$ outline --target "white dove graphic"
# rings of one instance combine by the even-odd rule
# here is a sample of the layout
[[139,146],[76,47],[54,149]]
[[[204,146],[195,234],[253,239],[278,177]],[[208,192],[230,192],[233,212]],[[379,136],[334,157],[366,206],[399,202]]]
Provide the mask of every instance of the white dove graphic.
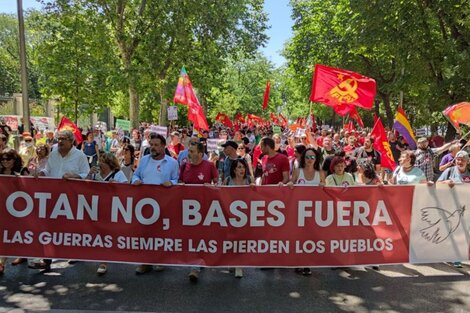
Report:
[[455,231],[460,224],[460,222],[465,210],[465,205],[451,213],[444,209],[436,207],[426,207],[421,209],[421,220],[427,223],[429,226],[420,230],[422,237],[427,240],[433,243],[438,244],[445,240],[449,235]]

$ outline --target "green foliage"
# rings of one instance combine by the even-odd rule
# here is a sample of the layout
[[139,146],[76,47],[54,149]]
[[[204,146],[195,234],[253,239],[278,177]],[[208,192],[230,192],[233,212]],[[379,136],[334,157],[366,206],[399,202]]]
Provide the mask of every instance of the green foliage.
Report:
[[[208,118],[213,120],[219,112],[227,114],[231,118],[235,117],[236,113],[239,112],[243,114],[250,113],[268,118],[270,112],[276,112],[277,107],[282,107],[280,75],[274,69],[274,65],[259,53],[252,58],[244,58],[239,55],[232,57],[226,59],[226,65],[216,79],[219,83],[211,88],[210,92],[206,99],[209,107],[209,111]],[[271,86],[268,107],[264,112],[262,106],[267,80],[270,80]]]
[[60,2],[60,8],[35,16],[32,25],[40,34],[41,39],[38,43],[36,58],[41,71],[41,80],[42,92],[45,97],[58,97],[61,101],[61,111],[68,116],[75,116],[76,109],[79,115],[99,112],[110,104],[110,100],[117,86],[116,81],[116,64],[110,56],[115,52],[110,48],[109,39],[106,35],[107,29],[96,12],[76,4],[70,5],[64,2]]
[[[470,77],[462,71],[469,71],[469,63],[470,24],[467,18],[470,12],[470,4],[466,1],[408,1],[396,0],[384,1],[356,0],[292,1],[293,17],[295,21],[293,38],[284,50],[289,69],[301,86],[304,97],[308,97],[307,89],[314,64],[319,63],[351,70],[376,79],[377,83],[377,98],[380,103],[380,111],[386,115],[388,125],[392,122],[395,108],[399,103],[400,90],[404,92],[404,105],[415,127],[429,124],[433,116],[433,112],[441,112],[447,105],[465,100],[468,95],[468,88]],[[434,119],[437,123],[442,119]]]

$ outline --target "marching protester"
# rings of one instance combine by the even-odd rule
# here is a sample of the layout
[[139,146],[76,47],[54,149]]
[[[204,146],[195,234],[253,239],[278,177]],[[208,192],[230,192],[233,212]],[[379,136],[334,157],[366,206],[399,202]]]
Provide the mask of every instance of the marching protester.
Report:
[[[128,179],[124,173],[120,168],[119,162],[117,158],[114,154],[108,152],[100,154],[99,165],[91,168],[89,174],[87,175],[87,179],[106,182],[127,183],[129,182]],[[97,273],[99,276],[103,275],[107,273],[107,263],[101,262],[97,269]]]
[[320,167],[320,154],[317,149],[310,148],[306,148],[301,155],[299,163],[299,167],[294,169],[293,172],[292,177],[288,183],[289,187],[294,184],[301,185],[312,185],[317,186],[321,184]]
[[358,169],[357,174],[357,184],[360,185],[383,185],[383,184],[377,172],[376,171],[376,166],[371,160],[365,159],[363,159],[358,161],[358,166],[357,164]]
[[433,148],[429,147],[429,142],[426,137],[422,137],[417,140],[417,148],[415,152],[416,159],[415,166],[422,170],[426,177],[427,181],[435,181],[434,177],[433,160],[435,155],[439,155],[445,151],[453,144],[459,143],[457,139],[444,145],[438,148]]
[[[29,172],[27,168],[23,166],[23,161],[20,155],[16,151],[12,149],[0,151],[0,164],[1,162],[0,171],[0,175],[25,176],[29,175]],[[0,256],[0,275],[4,273],[6,264],[6,258]],[[17,258],[10,264],[17,265],[25,262],[28,260],[25,258]]]
[[231,165],[234,160],[238,159],[237,151],[238,147],[237,143],[231,140],[227,140],[223,145],[222,143],[224,158],[222,162],[222,172],[221,181],[224,181],[226,177],[230,176],[230,171]]
[[462,151],[457,152],[455,156],[455,165],[447,168],[444,171],[440,176],[437,181],[441,183],[446,183],[452,188],[456,184],[466,183],[470,183],[470,172],[467,167],[470,159],[469,155],[466,151],[460,150]]
[[346,166],[345,159],[340,156],[335,156],[331,161],[330,166],[330,170],[333,174],[328,175],[325,180],[325,186],[342,186],[344,187],[356,185],[353,175],[345,171]]
[[[38,173],[38,176],[44,176],[53,178],[74,179],[83,179],[88,176],[90,169],[86,155],[82,151],[75,148],[74,144],[75,138],[73,133],[68,130],[58,132],[57,142],[58,140],[57,148],[51,152],[47,161],[45,168]],[[33,268],[45,270],[47,272],[51,270],[52,259],[45,259],[41,262],[37,263],[32,266]]]
[[380,172],[381,168],[381,156],[379,152],[373,148],[374,138],[368,136],[364,138],[364,142],[363,146],[358,148],[353,152],[352,156],[358,160],[365,159],[369,160],[374,164],[376,172]]
[[[200,142],[195,142],[190,144],[188,151],[188,161],[181,166],[179,182],[186,184],[217,184],[218,180],[218,170],[212,162],[203,159],[204,151],[204,145]],[[198,282],[200,271],[200,267],[192,267],[188,276],[190,281],[195,283]]]
[[35,152],[34,140],[30,133],[28,132],[24,132],[22,136],[23,137],[23,141],[20,146],[19,153],[23,161],[24,166],[28,166],[29,162],[35,157],[36,150]]
[[[160,185],[167,187],[177,184],[179,176],[178,162],[173,158],[165,154],[166,140],[162,135],[150,132],[148,141],[151,153],[142,157],[137,168],[132,177],[132,184],[137,185],[147,184]],[[148,264],[141,264],[136,269],[136,274],[144,274],[153,270],[153,266]],[[161,271],[163,268],[159,266],[155,269]]]
[[49,146],[46,144],[38,144],[36,148],[36,156],[29,162],[28,169],[30,173],[34,176],[35,176],[40,172],[44,170],[45,170],[50,151]]
[[[317,186],[322,184],[321,180],[320,171],[320,158],[321,154],[318,150],[311,148],[306,148],[302,153],[299,162],[298,168],[294,168],[291,180],[287,184],[290,188],[294,185],[308,185]],[[306,276],[311,275],[311,268],[299,268],[295,271]]]
[[451,167],[455,165],[455,157],[457,153],[461,150],[460,143],[456,143],[458,144],[453,144],[449,147],[449,151],[441,160],[439,164],[439,171],[442,172]]
[[390,182],[393,184],[416,184],[425,183],[428,181],[426,176],[422,170],[415,165],[416,160],[416,156],[411,150],[406,150],[401,153],[399,161],[399,165],[394,171]]
[[254,174],[252,166],[252,162],[251,157],[249,153],[247,153],[247,148],[245,143],[243,142],[242,142],[238,145],[237,150],[237,154],[239,157],[240,158],[245,160],[247,164],[248,168],[248,173],[250,177],[254,180]]
[[130,144],[126,144],[123,148],[123,156],[120,162],[120,168],[127,178],[129,183],[131,182],[134,171],[135,159],[135,150],[134,146]]
[[88,132],[86,135],[87,140],[83,142],[82,146],[82,150],[87,157],[90,168],[91,167],[96,165],[99,158],[99,148],[98,144],[95,140],[92,132]]
[[290,171],[289,161],[286,155],[280,153],[275,150],[275,142],[272,138],[266,137],[262,137],[260,144],[261,150],[264,155],[262,159],[262,174],[261,185],[283,184],[287,184],[289,180],[289,169]]
[[[224,185],[229,186],[243,186],[254,185],[254,179],[249,173],[248,163],[245,159],[241,158],[232,162],[230,172],[230,176],[225,179]],[[235,270],[235,278],[243,278],[243,272],[242,268],[237,267]]]

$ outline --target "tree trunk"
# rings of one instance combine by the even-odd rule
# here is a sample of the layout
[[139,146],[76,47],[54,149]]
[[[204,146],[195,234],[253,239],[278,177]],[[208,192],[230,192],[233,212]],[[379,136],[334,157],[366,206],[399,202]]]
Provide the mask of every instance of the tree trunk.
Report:
[[161,99],[160,104],[161,107],[159,119],[159,125],[165,126],[166,124],[167,126],[167,116],[168,100],[164,98],[164,95],[162,94],[160,95]]
[[393,122],[394,118],[390,103],[390,96],[389,94],[380,92],[381,93],[379,93],[383,101],[386,114],[386,116],[387,126],[391,129],[393,126]]
[[134,128],[138,128],[139,126],[139,99],[136,86],[134,81],[132,77],[130,77],[129,80],[128,84],[129,102],[129,118],[131,122],[132,127]]

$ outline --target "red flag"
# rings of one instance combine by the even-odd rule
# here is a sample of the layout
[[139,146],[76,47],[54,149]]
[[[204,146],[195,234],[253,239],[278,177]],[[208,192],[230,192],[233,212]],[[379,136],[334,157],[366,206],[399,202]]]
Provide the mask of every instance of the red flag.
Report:
[[76,143],[79,144],[83,141],[83,138],[81,132],[77,126],[71,121],[67,118],[68,117],[63,116],[60,122],[58,127],[58,131],[67,130],[71,131],[74,135]]
[[470,125],[470,102],[463,102],[456,104],[449,107],[444,110],[443,113],[445,116],[458,132],[460,132],[460,124],[469,125]]
[[343,116],[347,114],[351,111],[352,107],[357,106],[368,109],[372,109],[376,90],[376,84],[375,80],[354,72],[322,65],[316,64],[312,83],[312,87],[310,101],[323,103],[333,108],[337,114]]
[[241,113],[237,113],[235,117],[234,121],[238,123],[243,123],[241,124],[245,123],[245,119],[243,115]]
[[233,127],[233,124],[229,117],[225,114],[219,112],[216,117],[215,120],[222,123],[225,126],[231,128]]
[[381,153],[381,166],[389,169],[394,170],[396,166],[389,142],[388,141],[386,132],[380,118],[378,118],[371,132],[371,136],[374,137],[374,148]]
[[266,83],[265,94],[264,92],[263,106],[263,110],[265,110],[267,108],[269,99],[270,87],[270,82],[269,79]]
[[262,118],[257,116],[253,114],[248,113],[247,115],[247,119],[254,121],[262,121]]
[[279,125],[279,119],[275,114],[271,112],[270,114],[270,118],[273,124],[275,125]]
[[204,111],[197,98],[195,94],[193,89],[192,84],[186,71],[184,66],[182,67],[175,94],[173,102],[189,106],[188,107],[188,120],[191,121],[196,129],[208,130],[208,124],[205,115]]
[[362,120],[355,107],[353,107],[349,114],[349,118],[355,120],[360,127],[363,128],[364,128],[364,124]]
[[288,122],[286,118],[280,113],[279,112],[279,116],[282,121],[281,122],[281,126],[286,127],[288,126]]
[[199,105],[197,104],[190,104],[188,108],[188,120],[192,122],[193,123],[193,127],[198,130],[209,130],[208,124],[205,115],[203,108]]

